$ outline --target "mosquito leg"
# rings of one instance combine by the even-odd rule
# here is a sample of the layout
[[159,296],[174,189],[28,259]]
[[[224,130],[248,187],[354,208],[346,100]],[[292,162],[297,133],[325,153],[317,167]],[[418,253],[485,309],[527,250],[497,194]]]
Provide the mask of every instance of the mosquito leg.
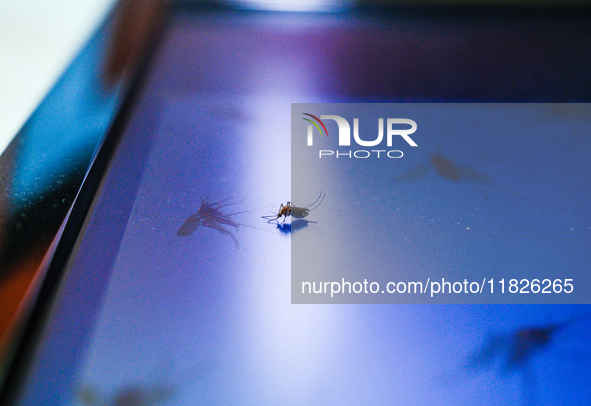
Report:
[[238,201],[230,203],[225,204],[221,204],[233,198],[231,197],[224,199],[215,203],[212,203],[211,206],[216,207],[214,208],[219,209],[225,207],[241,204],[246,199],[242,199]]
[[[227,217],[239,214],[241,214],[256,211],[267,208],[270,206],[267,206],[263,207],[252,209],[235,212],[223,215]],[[273,213],[274,216],[275,214],[275,212],[271,212]]]
[[525,406],[539,406],[538,397],[538,389],[537,380],[533,371],[530,364],[525,364],[521,372],[522,394],[522,404]]
[[212,203],[204,202],[202,200],[202,205],[205,205],[212,206],[212,207],[225,202],[231,199],[232,199],[232,197],[228,197],[228,198],[223,199],[217,202]]
[[476,184],[472,182],[469,182],[469,184],[482,194],[485,199],[488,200],[489,200],[489,197],[487,193],[483,190]]
[[216,217],[212,219],[213,222],[217,222],[218,223],[223,224],[234,227],[237,231],[239,227],[239,223],[234,222],[234,221],[226,216],[222,216],[220,217]]
[[209,222],[207,223],[203,223],[204,226],[214,229],[225,235],[227,235],[231,237],[235,243],[237,248],[239,248],[238,242],[234,235],[229,231],[225,229],[218,223],[213,222]]

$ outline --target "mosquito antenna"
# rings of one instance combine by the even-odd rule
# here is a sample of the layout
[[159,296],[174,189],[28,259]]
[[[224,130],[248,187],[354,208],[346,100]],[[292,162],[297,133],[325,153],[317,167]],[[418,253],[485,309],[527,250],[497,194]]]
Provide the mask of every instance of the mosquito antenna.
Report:
[[[324,199],[325,194],[321,191],[319,197],[310,205],[303,207],[310,210],[308,211],[312,211],[314,210],[321,204]],[[313,209],[312,207],[318,202],[319,202]],[[319,201],[320,199],[320,203]]]
[[321,191],[321,193],[317,199],[311,204],[307,206],[306,206],[301,207],[307,209],[312,206],[319,200],[322,193]]
[[316,207],[311,208],[310,211],[312,211],[316,209],[322,204],[324,199],[326,195],[326,194],[321,191],[321,195],[322,197],[318,203],[318,204],[314,206]]

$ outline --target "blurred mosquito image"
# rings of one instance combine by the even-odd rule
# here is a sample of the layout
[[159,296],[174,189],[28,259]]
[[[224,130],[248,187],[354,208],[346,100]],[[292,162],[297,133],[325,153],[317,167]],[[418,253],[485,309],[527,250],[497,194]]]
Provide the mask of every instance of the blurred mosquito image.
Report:
[[87,406],[154,406],[164,404],[169,404],[176,394],[178,387],[155,383],[151,385],[132,384],[124,386],[111,395],[100,393],[95,389],[89,386],[83,387],[78,394],[78,398],[81,404]]
[[238,205],[243,201],[232,203],[225,203],[232,199],[231,197],[212,203],[203,201],[196,214],[191,215],[177,231],[178,237],[189,237],[199,226],[199,225],[213,229],[232,238],[237,248],[239,247],[238,241],[232,232],[226,228],[234,228],[237,232],[240,226],[250,227],[251,226],[234,221],[231,216],[248,212],[253,210],[243,210],[231,213],[224,213],[223,210],[226,207]]
[[[481,374],[488,370],[494,370],[498,373],[499,377],[504,379],[516,375],[521,382],[521,404],[529,406],[539,406],[547,404],[540,399],[540,392],[542,388],[538,383],[538,376],[545,372],[538,367],[543,364],[544,355],[555,357],[557,361],[569,368],[569,364],[575,365],[586,370],[587,375],[591,377],[591,353],[581,349],[579,343],[591,341],[590,331],[591,311],[580,315],[571,317],[559,322],[552,322],[528,325],[502,334],[490,334],[466,359],[460,374],[450,374],[447,378],[455,379],[462,375],[473,376]],[[560,391],[568,391],[569,387],[563,387]],[[575,337],[577,341],[568,345],[569,340],[574,341]]]
[[518,197],[523,197],[520,194],[500,186],[494,182],[492,177],[476,170],[471,167],[459,164],[437,152],[430,156],[429,161],[424,164],[408,170],[398,175],[394,176],[393,180],[396,182],[405,182],[419,180],[428,174],[430,167],[434,168],[438,176],[453,182],[466,184],[472,187],[482,194],[485,199],[489,201],[489,196],[483,188],[484,187],[491,188],[505,192]]
[[[285,223],[286,219],[290,216],[299,220],[304,218],[308,216],[310,212],[318,208],[322,203],[326,195],[321,191],[319,196],[314,202],[307,206],[303,207],[296,207],[293,203],[288,201],[286,205],[280,204],[279,210],[276,216],[275,214],[268,216],[262,216],[262,218],[266,219],[268,224],[276,220],[277,220],[283,216],[283,220],[281,224]],[[306,223],[313,222],[311,221],[306,221]]]
[[210,374],[212,370],[212,365],[210,361],[198,361],[191,365],[188,369],[180,371],[175,369],[172,360],[168,358],[162,358],[158,363],[155,369],[151,374],[151,378],[123,384],[117,388],[111,391],[102,390],[95,386],[83,383],[76,392],[77,403],[86,406],[155,406],[175,404],[175,399],[182,390],[193,384],[200,379]]

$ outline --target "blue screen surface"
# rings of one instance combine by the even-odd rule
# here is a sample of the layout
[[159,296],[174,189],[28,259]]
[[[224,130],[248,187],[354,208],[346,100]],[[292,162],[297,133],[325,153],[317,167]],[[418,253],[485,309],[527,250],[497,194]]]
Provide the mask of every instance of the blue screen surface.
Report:
[[[235,24],[180,17],[167,32],[146,79],[136,105],[65,274],[21,398],[20,404],[101,405],[361,405],[520,405],[587,405],[591,396],[591,309],[585,305],[291,305],[291,240],[313,230],[313,223],[296,232],[264,219],[292,198],[291,145],[291,104],[297,102],[332,102],[385,101],[381,95],[342,94],[347,79],[338,75],[339,57],[317,58],[318,49],[293,40],[310,35],[310,18],[287,20],[268,18],[254,28],[242,20]],[[429,192],[451,201],[464,194],[464,203],[488,204],[481,191],[466,184],[460,193],[434,180]],[[489,197],[521,206],[521,199],[493,188]],[[317,31],[316,36],[333,29],[352,30],[348,21]],[[564,225],[564,212],[560,219],[548,219],[551,228]],[[419,193],[424,185],[411,182],[404,186]],[[423,164],[423,156],[415,156],[407,168]],[[521,182],[506,187],[521,194]],[[569,213],[580,214],[578,199]],[[426,159],[438,150],[435,144]],[[355,217],[353,209],[342,214]],[[574,216],[572,223],[585,226]],[[584,133],[581,142],[588,148]]]

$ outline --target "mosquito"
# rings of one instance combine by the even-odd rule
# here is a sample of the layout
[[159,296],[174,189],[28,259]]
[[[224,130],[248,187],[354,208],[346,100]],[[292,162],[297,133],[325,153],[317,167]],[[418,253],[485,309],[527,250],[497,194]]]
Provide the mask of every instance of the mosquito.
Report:
[[325,195],[321,190],[319,197],[311,204],[307,206],[303,207],[297,207],[292,203],[288,201],[286,205],[281,204],[277,215],[274,214],[269,216],[262,216],[262,218],[266,219],[268,223],[277,220],[284,215],[283,221],[280,223],[283,224],[289,215],[293,217],[293,218],[300,219],[307,217],[310,212],[318,208],[323,201],[325,196]]
[[114,394],[110,396],[99,392],[95,389],[87,386],[82,388],[78,394],[79,399],[84,405],[91,406],[154,406],[167,403],[176,395],[177,389],[175,386],[171,386],[155,384],[150,386],[138,385],[131,385],[121,388]]
[[230,216],[252,211],[247,210],[226,214],[221,210],[225,207],[239,204],[240,202],[225,204],[231,197],[212,203],[203,201],[197,213],[190,216],[179,229],[176,234],[180,237],[186,237],[191,235],[197,228],[200,225],[216,230],[225,235],[230,236],[238,248],[238,241],[232,232],[224,226],[233,227],[237,232],[240,226],[250,227],[248,225],[236,222]]
[[430,165],[434,167],[438,175],[453,182],[463,182],[473,187],[481,193],[485,199],[489,199],[488,194],[480,187],[483,186],[491,187],[518,197],[522,197],[521,195],[512,191],[494,184],[493,178],[474,169],[467,166],[457,164],[448,158],[438,153],[434,153],[430,158],[428,163],[409,170],[399,175],[394,177],[394,181],[401,182],[411,181],[420,179],[428,173]]
[[156,369],[157,376],[149,380],[142,383],[138,382],[125,384],[111,392],[105,392],[92,385],[86,384],[81,385],[76,391],[79,402],[86,406],[155,406],[171,404],[180,391],[189,385],[195,380],[210,373],[211,365],[206,362],[199,362],[197,367],[186,371],[173,382],[170,377],[171,367],[165,360],[160,362]]
[[[558,336],[567,330],[591,318],[591,312],[556,323],[550,323],[542,325],[524,327],[507,334],[498,334],[490,336],[481,347],[468,357],[465,367],[469,372],[476,372],[495,365],[499,365],[503,376],[518,372],[521,376],[523,387],[524,404],[533,405],[538,404],[535,389],[535,377],[531,369],[532,361],[537,354],[549,349],[556,341]],[[580,361],[581,357],[573,356]]]
[[485,366],[493,361],[502,354],[503,368],[503,372],[510,373],[522,367],[532,359],[534,355],[550,346],[558,334],[579,323],[591,318],[591,312],[579,316],[571,318],[558,323],[549,323],[545,325],[531,326],[519,329],[508,335],[495,335],[489,338],[485,344],[480,350],[476,352],[469,358],[468,367],[480,367]]

